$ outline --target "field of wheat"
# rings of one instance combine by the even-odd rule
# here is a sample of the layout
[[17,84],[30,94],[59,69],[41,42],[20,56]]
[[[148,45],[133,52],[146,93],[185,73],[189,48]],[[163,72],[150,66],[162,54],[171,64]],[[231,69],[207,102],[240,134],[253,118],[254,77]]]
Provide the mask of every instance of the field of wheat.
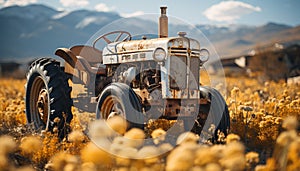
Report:
[[[71,124],[72,131],[66,139],[60,141],[55,132],[51,133],[44,131],[36,132],[30,125],[26,124],[24,96],[24,90],[25,80],[0,79],[0,170],[17,170],[21,171],[40,170],[74,171],[81,170],[89,171],[100,170],[115,170],[119,171],[134,170],[165,170],[169,171],[184,170],[200,171],[205,170],[209,171],[230,170],[236,171],[249,170],[264,171],[275,170],[300,170],[300,138],[298,125],[300,120],[300,85],[288,85],[283,82],[271,82],[259,83],[255,79],[243,78],[226,78],[226,88],[221,84],[216,86],[225,96],[230,111],[231,123],[231,128],[227,137],[219,135],[220,144],[213,144],[209,143],[199,144],[199,137],[193,133],[187,132],[177,138],[176,145],[169,144],[165,140],[165,131],[171,123],[163,120],[151,127],[153,130],[147,132],[137,129],[132,129],[126,132],[126,123],[117,117],[107,124],[118,132],[118,136],[112,135],[107,127],[97,125],[91,128],[91,134],[110,149],[114,153],[110,153],[96,146],[83,132],[83,128],[78,120],[78,111],[73,109],[74,118]],[[145,145],[143,139],[148,136],[153,138],[153,145]],[[114,139],[112,144],[105,144],[104,140],[108,138]],[[104,121],[98,120],[102,125]]]

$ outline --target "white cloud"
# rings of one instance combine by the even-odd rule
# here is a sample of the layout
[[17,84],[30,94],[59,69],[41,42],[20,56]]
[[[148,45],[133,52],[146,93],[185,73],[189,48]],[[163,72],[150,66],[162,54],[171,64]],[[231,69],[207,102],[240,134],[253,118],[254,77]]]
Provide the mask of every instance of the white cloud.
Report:
[[1,4],[5,7],[11,6],[14,5],[24,6],[29,4],[31,3],[35,3],[38,1],[36,0],[11,0],[3,1],[5,0],[0,0],[0,4]]
[[95,6],[96,11],[105,12],[107,12],[115,10],[115,7],[109,7],[105,4],[104,3],[100,3]]
[[125,18],[135,17],[146,14],[142,11],[135,11],[137,12],[129,13],[121,13],[120,15]]
[[78,7],[82,6],[80,7],[86,6],[90,3],[89,2],[88,0],[60,0],[60,3],[65,7]]
[[207,9],[205,10],[203,14],[210,20],[214,21],[225,22],[231,23],[238,19],[243,15],[248,14],[254,12],[260,12],[261,10],[261,8],[257,6],[256,7],[250,4],[238,1],[235,1],[231,0],[229,1],[223,1],[217,4],[213,5]]

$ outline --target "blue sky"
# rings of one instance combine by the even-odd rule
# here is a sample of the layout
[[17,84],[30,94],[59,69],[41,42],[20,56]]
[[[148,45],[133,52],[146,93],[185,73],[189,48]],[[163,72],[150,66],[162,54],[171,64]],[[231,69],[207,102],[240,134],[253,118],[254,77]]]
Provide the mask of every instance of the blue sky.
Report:
[[219,25],[228,24],[262,25],[268,22],[273,22],[291,25],[293,26],[300,25],[300,11],[299,13],[300,4],[300,0],[229,0],[226,1],[222,0],[0,0],[0,6],[3,7],[16,4],[20,5],[24,5],[32,3],[38,3],[47,5],[60,10],[70,11],[80,9],[87,9],[92,10],[116,12],[126,17],[136,16],[151,13],[158,13],[160,5],[164,5],[168,6],[168,15],[180,18],[188,23],[197,24],[215,24]]

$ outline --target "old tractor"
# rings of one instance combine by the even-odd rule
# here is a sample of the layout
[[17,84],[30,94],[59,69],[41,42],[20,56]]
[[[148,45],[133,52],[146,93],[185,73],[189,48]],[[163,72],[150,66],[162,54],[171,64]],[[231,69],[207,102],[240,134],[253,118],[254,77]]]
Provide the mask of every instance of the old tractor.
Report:
[[[199,134],[205,129],[207,130],[211,125],[215,125],[215,133],[222,132],[226,135],[230,126],[229,115],[226,103],[218,91],[210,87],[200,85],[200,69],[210,56],[208,50],[202,49],[198,41],[187,37],[185,32],[179,32],[177,37],[168,37],[168,18],[166,14],[166,7],[161,7],[161,13],[159,20],[157,38],[148,39],[146,35],[134,40],[128,31],[114,31],[103,35],[94,40],[93,45],[79,45],[68,48],[58,48],[54,54],[63,59],[63,66],[56,60],[49,58],[38,59],[31,64],[27,77],[26,92],[26,111],[27,121],[33,125],[35,129],[39,129],[51,131],[55,128],[62,136],[66,130],[66,126],[73,118],[71,107],[76,103],[78,108],[89,111],[95,111],[97,119],[108,119],[117,115],[123,116],[128,122],[130,127],[144,128],[149,119],[157,119],[180,120],[185,130],[190,130]],[[69,84],[70,80],[75,84],[83,84],[86,92],[75,98],[71,98],[72,88]],[[100,50],[95,47],[101,41],[105,43],[105,47]]]

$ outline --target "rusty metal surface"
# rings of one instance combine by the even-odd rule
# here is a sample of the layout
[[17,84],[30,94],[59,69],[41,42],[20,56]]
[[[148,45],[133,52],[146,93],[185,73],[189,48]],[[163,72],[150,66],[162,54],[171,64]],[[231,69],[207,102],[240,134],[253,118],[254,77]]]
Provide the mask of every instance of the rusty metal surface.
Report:
[[164,113],[164,117],[168,118],[177,117],[191,117],[196,115],[194,114],[198,114],[199,109],[198,100],[180,100],[170,99],[166,101]]
[[191,90],[198,90],[199,88],[200,71],[200,61],[199,57],[191,57],[191,60],[189,69],[191,72],[190,71],[190,76],[188,82],[190,91]]
[[[158,47],[163,48],[169,54],[166,56],[170,56],[172,52],[174,56],[175,55],[182,55],[182,53],[190,53],[192,57],[199,57],[200,45],[196,40],[188,38],[174,37],[169,38],[163,38],[135,40],[129,41],[120,42],[112,43],[106,46],[103,50],[103,64],[113,64],[131,62],[153,60],[153,51]],[[168,48],[183,48],[188,47],[189,51],[182,49],[178,53],[174,54],[175,51],[171,52]],[[187,42],[185,39],[188,39],[190,42],[190,48]]]
[[166,14],[166,11],[167,7],[163,6],[165,7],[160,7],[161,11],[161,14],[159,18],[158,27],[158,34],[160,38],[163,38],[168,37],[168,18]]
[[40,117],[41,120],[45,123],[47,123],[49,110],[48,107],[49,107],[48,96],[48,91],[46,89],[42,89],[39,93],[38,99],[37,101],[37,105],[38,113]]

